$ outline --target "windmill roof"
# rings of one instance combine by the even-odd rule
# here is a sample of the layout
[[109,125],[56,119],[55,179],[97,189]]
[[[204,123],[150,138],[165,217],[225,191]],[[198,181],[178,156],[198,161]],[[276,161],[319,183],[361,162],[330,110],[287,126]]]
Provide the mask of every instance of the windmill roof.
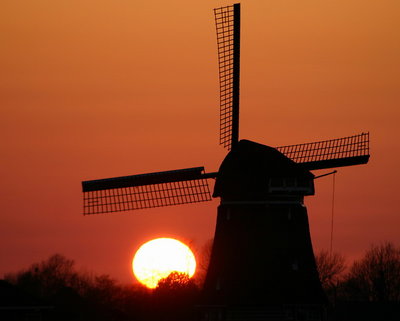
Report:
[[221,164],[214,190],[214,197],[221,197],[227,199],[243,200],[244,199],[257,199],[266,195],[268,188],[268,180],[272,178],[297,178],[309,180],[313,179],[313,174],[275,149],[271,147],[247,140],[241,140],[227,155]]

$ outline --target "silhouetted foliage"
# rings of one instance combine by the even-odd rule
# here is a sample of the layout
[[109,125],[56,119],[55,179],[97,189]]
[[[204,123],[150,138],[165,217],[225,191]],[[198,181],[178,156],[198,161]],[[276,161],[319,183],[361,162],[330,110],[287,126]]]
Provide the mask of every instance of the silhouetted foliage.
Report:
[[214,239],[208,239],[201,248],[199,252],[196,256],[197,262],[196,273],[194,277],[194,278],[196,282],[199,287],[202,287],[205,280],[206,275],[210,261],[213,244]]
[[64,320],[75,319],[80,317],[89,320],[95,319],[102,320],[106,318],[105,316],[115,312],[113,309],[115,303],[118,299],[119,289],[115,281],[106,275],[96,276],[92,276],[86,273],[76,271],[74,261],[66,258],[58,253],[39,263],[34,263],[26,270],[22,270],[16,273],[10,273],[4,276],[6,280],[34,296],[52,304],[56,306],[60,320]]
[[170,273],[167,277],[160,280],[156,288],[156,292],[163,291],[190,291],[197,288],[193,280],[189,278],[188,274],[180,272],[175,271]]
[[317,268],[322,286],[330,302],[334,304],[336,300],[338,287],[340,287],[340,283],[343,279],[343,273],[346,267],[345,264],[345,258],[341,254],[333,252],[329,252],[325,250],[322,250],[317,253],[315,257]]
[[349,299],[362,301],[383,302],[391,302],[395,301],[400,302],[400,247],[395,247],[393,243],[387,242],[377,246],[372,245],[361,260],[354,262],[346,278],[344,285],[344,295]]
[[[96,275],[76,270],[74,261],[56,254],[41,262],[32,264],[29,268],[4,276],[7,281],[56,308],[51,320],[65,321],[76,320],[91,321],[116,320],[123,321],[132,320],[155,321],[184,321],[197,320],[195,307],[199,302],[200,290],[195,281],[184,273],[174,272],[160,281],[156,289],[151,290],[139,285],[120,285],[108,275]],[[332,311],[335,316],[332,320],[342,320],[341,314],[356,315],[360,309],[371,312],[364,315],[376,315],[383,311],[388,315],[396,317],[400,315],[400,248],[388,242],[378,246],[372,246],[361,260],[354,262],[347,274],[342,275],[345,267],[343,255],[321,251],[315,257],[322,284],[333,303]],[[204,255],[209,256],[212,242],[209,242]]]
[[320,280],[322,285],[325,290],[328,290],[337,285],[339,281],[341,281],[343,273],[346,267],[345,264],[345,258],[340,254],[335,252],[331,253],[325,250],[321,250],[315,257]]
[[150,290],[140,285],[132,285],[124,286],[119,284],[107,275],[95,275],[77,271],[73,260],[68,259],[58,253],[39,263],[34,263],[27,269],[5,275],[6,280],[34,296],[43,300],[56,307],[56,315],[53,320],[82,320],[87,321],[94,320],[98,321],[105,320],[172,320],[176,321],[185,320],[191,320],[193,315],[193,309],[199,290],[194,281],[184,273],[174,272],[160,281],[158,287],[154,290]]
[[74,262],[59,254],[56,254],[51,256],[48,260],[32,264],[29,269],[20,271],[14,274],[10,273],[5,276],[5,279],[23,288],[27,291],[45,298],[50,297],[58,293],[62,289],[66,287],[79,288],[78,284],[80,283],[78,279],[79,277],[74,268]]
[[153,295],[156,305],[159,309],[157,312],[156,320],[168,320],[175,321],[192,319],[194,312],[194,306],[198,296],[199,290],[195,283],[195,281],[189,278],[188,274],[180,272],[172,272],[166,278],[162,279],[158,282],[158,285],[154,291]]

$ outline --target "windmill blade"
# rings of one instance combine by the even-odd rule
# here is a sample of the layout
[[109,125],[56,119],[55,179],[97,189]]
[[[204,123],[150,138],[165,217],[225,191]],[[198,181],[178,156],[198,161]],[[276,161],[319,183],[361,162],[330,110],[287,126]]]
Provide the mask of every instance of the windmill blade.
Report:
[[204,167],[191,168],[169,171],[127,176],[97,180],[85,181],[82,182],[82,188],[84,196],[84,215],[91,214],[95,214],[133,210],[199,202],[210,201],[211,197],[207,179],[216,177],[216,173],[204,173]]
[[360,133],[362,134],[342,138],[303,144],[277,147],[276,149],[292,160],[303,165],[303,166],[309,170],[323,169],[347,166],[363,164],[367,163],[369,159],[369,133]]
[[219,74],[220,90],[220,144],[229,150],[239,141],[239,93],[240,59],[240,4],[235,4],[230,6],[222,7],[214,9],[216,27],[218,51]]

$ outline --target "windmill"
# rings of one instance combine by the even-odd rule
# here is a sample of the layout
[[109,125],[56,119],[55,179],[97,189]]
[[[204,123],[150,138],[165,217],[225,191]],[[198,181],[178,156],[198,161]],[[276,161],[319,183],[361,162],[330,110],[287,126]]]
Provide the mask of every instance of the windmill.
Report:
[[[206,173],[204,167],[199,167],[87,181],[82,182],[85,215],[134,210],[209,201],[214,197],[220,197],[214,241],[208,270],[204,285],[202,307],[203,319],[212,320],[238,319],[255,320],[272,318],[292,320],[303,319],[322,320],[324,316],[323,308],[325,299],[318,277],[311,241],[306,207],[303,202],[305,196],[314,194],[314,175],[309,171],[364,164],[369,161],[369,134],[365,133],[342,138],[274,148],[247,140],[239,140],[239,86],[240,64],[240,3],[229,6],[214,9],[217,35],[220,89],[220,143],[229,151],[217,172]],[[211,197],[208,181],[215,178],[214,192]]]

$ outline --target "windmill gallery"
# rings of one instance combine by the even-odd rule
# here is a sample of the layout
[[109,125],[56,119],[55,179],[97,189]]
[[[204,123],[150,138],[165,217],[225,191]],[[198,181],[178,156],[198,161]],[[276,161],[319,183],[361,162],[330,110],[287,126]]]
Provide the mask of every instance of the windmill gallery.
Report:
[[[198,308],[203,320],[324,320],[326,300],[318,277],[310,235],[307,212],[303,201],[305,196],[314,195],[314,174],[309,171],[364,164],[369,161],[369,134],[365,133],[343,138],[274,148],[247,140],[239,140],[239,86],[240,64],[240,4],[214,9],[217,35],[220,89],[220,143],[229,151],[217,172],[206,173],[203,167],[199,167],[87,181],[82,182],[84,197],[84,215],[133,210],[208,201],[215,197],[220,197],[214,239],[209,266]],[[214,191],[211,197],[208,182],[215,179]],[[255,274],[259,281],[252,283]]]

